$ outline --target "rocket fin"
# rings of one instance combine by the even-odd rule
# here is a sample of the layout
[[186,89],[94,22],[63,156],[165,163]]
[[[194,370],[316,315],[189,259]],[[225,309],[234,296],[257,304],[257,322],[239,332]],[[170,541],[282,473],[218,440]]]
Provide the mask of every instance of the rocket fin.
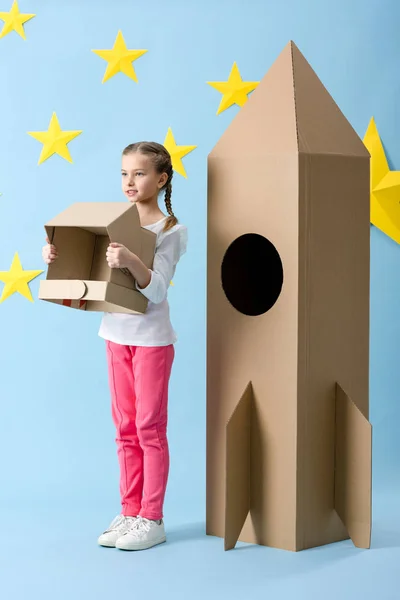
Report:
[[224,545],[226,551],[235,547],[250,510],[251,494],[251,426],[254,400],[252,385],[250,381],[232,414],[226,426],[226,476],[225,532]]
[[349,535],[355,546],[361,548],[369,548],[371,539],[372,485],[372,427],[370,423],[341,387],[337,383],[336,390],[335,459],[335,509],[347,529]]

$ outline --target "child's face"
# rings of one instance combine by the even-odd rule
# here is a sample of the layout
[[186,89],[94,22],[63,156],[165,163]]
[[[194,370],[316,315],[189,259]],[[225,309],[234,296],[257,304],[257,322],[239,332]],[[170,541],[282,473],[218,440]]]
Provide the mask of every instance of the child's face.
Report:
[[122,156],[122,189],[129,201],[134,203],[141,202],[147,202],[157,198],[159,192],[165,183],[167,178],[166,174],[158,174],[150,157],[137,152]]

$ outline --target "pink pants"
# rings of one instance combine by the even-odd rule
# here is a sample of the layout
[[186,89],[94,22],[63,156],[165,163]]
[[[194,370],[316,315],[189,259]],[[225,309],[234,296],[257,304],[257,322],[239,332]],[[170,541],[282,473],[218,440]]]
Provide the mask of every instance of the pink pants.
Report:
[[163,506],[169,470],[169,452],[167,439],[168,387],[175,352],[173,345],[158,347],[142,347],[118,345],[107,341],[107,355],[110,387],[112,403],[112,416],[117,432],[116,442],[120,469],[120,487],[122,514],[126,516],[140,516],[154,520],[163,518]]

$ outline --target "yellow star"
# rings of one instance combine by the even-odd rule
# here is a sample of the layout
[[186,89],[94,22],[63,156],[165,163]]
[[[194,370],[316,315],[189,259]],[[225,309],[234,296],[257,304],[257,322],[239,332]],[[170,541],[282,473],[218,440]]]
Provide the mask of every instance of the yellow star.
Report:
[[68,149],[67,144],[81,133],[81,130],[69,131],[62,131],[55,111],[51,118],[48,131],[36,132],[28,132],[28,134],[38,141],[44,144],[38,162],[39,165],[54,154],[57,154],[72,164],[72,159]]
[[119,30],[112,50],[91,50],[96,54],[108,62],[107,67],[102,82],[102,84],[119,72],[123,73],[138,83],[138,80],[132,63],[148,51],[146,50],[129,50],[126,45],[124,38],[121,31]]
[[400,243],[400,171],[390,171],[381,140],[376,125],[374,118],[371,119],[363,140],[371,156],[370,170],[371,190],[371,223],[398,243]]
[[12,264],[9,271],[0,272],[0,281],[5,284],[0,300],[1,303],[17,291],[19,293],[33,303],[32,295],[28,285],[27,284],[43,272],[42,270],[28,271],[24,271],[21,264],[18,253],[16,252],[13,259]]
[[172,165],[174,170],[181,175],[187,179],[187,175],[182,161],[182,158],[195,149],[198,146],[178,146],[175,141],[171,128],[169,128],[164,142],[165,147],[171,155]]
[[9,33],[14,30],[17,33],[26,41],[26,38],[24,29],[23,24],[31,19],[37,15],[33,14],[24,14],[20,13],[17,0],[14,0],[12,6],[11,10],[8,12],[0,12],[0,20],[4,21],[4,25],[0,34],[0,38],[3,37]]
[[228,80],[224,82],[206,82],[211,86],[218,91],[223,94],[217,113],[218,115],[228,108],[235,104],[242,108],[247,100],[247,95],[258,87],[259,82],[244,82],[241,77],[237,64],[234,61]]

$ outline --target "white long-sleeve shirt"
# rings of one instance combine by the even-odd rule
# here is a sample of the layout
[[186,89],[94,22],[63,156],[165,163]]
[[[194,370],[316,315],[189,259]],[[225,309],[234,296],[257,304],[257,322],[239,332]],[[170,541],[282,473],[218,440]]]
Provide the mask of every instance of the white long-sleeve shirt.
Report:
[[164,346],[177,342],[177,337],[171,323],[169,305],[167,297],[170,283],[175,273],[176,267],[182,255],[187,251],[187,228],[183,225],[178,224],[166,232],[162,231],[166,217],[159,221],[145,227],[157,234],[155,253],[150,282],[146,288],[136,288],[149,300],[146,312],[142,314],[104,313],[100,327],[99,336],[114,343],[132,346]]

